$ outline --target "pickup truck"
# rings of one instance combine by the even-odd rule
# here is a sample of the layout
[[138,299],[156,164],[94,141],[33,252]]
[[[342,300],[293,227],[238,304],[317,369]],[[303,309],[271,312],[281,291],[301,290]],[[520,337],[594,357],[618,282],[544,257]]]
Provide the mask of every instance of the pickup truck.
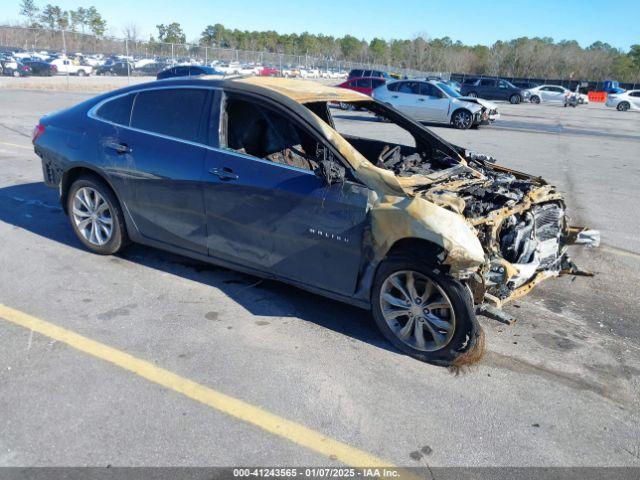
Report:
[[50,62],[52,65],[56,66],[58,74],[83,76],[92,74],[93,67],[86,65],[82,65],[74,64],[71,60],[67,59],[56,59]]
[[517,104],[528,98],[529,92],[515,86],[507,80],[496,78],[480,78],[472,83],[463,83],[460,92],[462,96],[473,97],[494,100],[508,100],[513,104]]

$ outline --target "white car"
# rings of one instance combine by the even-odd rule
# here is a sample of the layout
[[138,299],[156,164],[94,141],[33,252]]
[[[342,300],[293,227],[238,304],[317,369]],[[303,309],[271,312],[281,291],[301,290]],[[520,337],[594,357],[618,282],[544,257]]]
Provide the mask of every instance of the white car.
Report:
[[446,83],[434,80],[425,81],[413,80],[390,81],[373,90],[373,98],[395,108],[420,121],[450,124],[459,129],[467,129],[477,125],[490,123],[499,118],[499,113],[496,104],[480,98],[463,97]]
[[89,75],[93,72],[93,67],[86,65],[80,65],[76,64],[72,61],[66,58],[58,58],[50,62],[51,64],[57,66],[57,74],[63,74],[82,76]]
[[[542,102],[555,102],[564,103],[568,97],[574,94],[572,91],[561,86],[555,85],[542,85],[527,90],[530,94],[529,99],[531,103],[538,104]],[[581,104],[585,104],[589,103],[588,96],[578,92],[578,102]]]
[[631,90],[620,93],[614,94],[609,94],[605,103],[607,107],[615,108],[619,111],[636,110],[640,110],[640,90]]

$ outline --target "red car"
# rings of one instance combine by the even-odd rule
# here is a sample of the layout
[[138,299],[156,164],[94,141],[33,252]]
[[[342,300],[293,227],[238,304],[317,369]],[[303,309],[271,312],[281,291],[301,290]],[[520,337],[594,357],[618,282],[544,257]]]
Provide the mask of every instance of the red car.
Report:
[[336,86],[357,91],[365,94],[371,96],[374,89],[386,83],[386,79],[378,77],[356,77],[348,80]]
[[259,71],[259,75],[262,76],[278,76],[280,72],[279,72],[278,68],[265,66]]

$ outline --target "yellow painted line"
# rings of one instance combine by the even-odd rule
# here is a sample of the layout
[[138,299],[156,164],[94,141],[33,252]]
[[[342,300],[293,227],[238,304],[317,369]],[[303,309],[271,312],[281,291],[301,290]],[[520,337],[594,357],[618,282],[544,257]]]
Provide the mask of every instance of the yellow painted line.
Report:
[[338,441],[297,423],[278,416],[261,408],[202,385],[126,353],[56,325],[1,304],[0,305],[0,317],[14,324],[31,330],[58,341],[138,375],[150,381],[254,426],[332,459],[354,467],[389,467],[394,468],[392,464],[349,445]]
[[4,142],[0,141],[0,144],[9,146],[19,148],[30,150],[33,150],[33,147],[22,145],[6,142]]

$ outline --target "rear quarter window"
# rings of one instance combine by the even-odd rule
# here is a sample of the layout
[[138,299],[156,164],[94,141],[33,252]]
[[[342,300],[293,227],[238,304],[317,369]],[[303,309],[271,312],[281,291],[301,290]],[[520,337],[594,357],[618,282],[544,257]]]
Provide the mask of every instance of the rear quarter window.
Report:
[[131,111],[134,95],[130,94],[105,102],[96,112],[97,117],[120,125],[129,126]]
[[199,141],[199,131],[202,114],[206,104],[207,90],[203,89],[163,89],[139,92],[136,97],[131,117],[131,126],[138,129],[195,142]]

